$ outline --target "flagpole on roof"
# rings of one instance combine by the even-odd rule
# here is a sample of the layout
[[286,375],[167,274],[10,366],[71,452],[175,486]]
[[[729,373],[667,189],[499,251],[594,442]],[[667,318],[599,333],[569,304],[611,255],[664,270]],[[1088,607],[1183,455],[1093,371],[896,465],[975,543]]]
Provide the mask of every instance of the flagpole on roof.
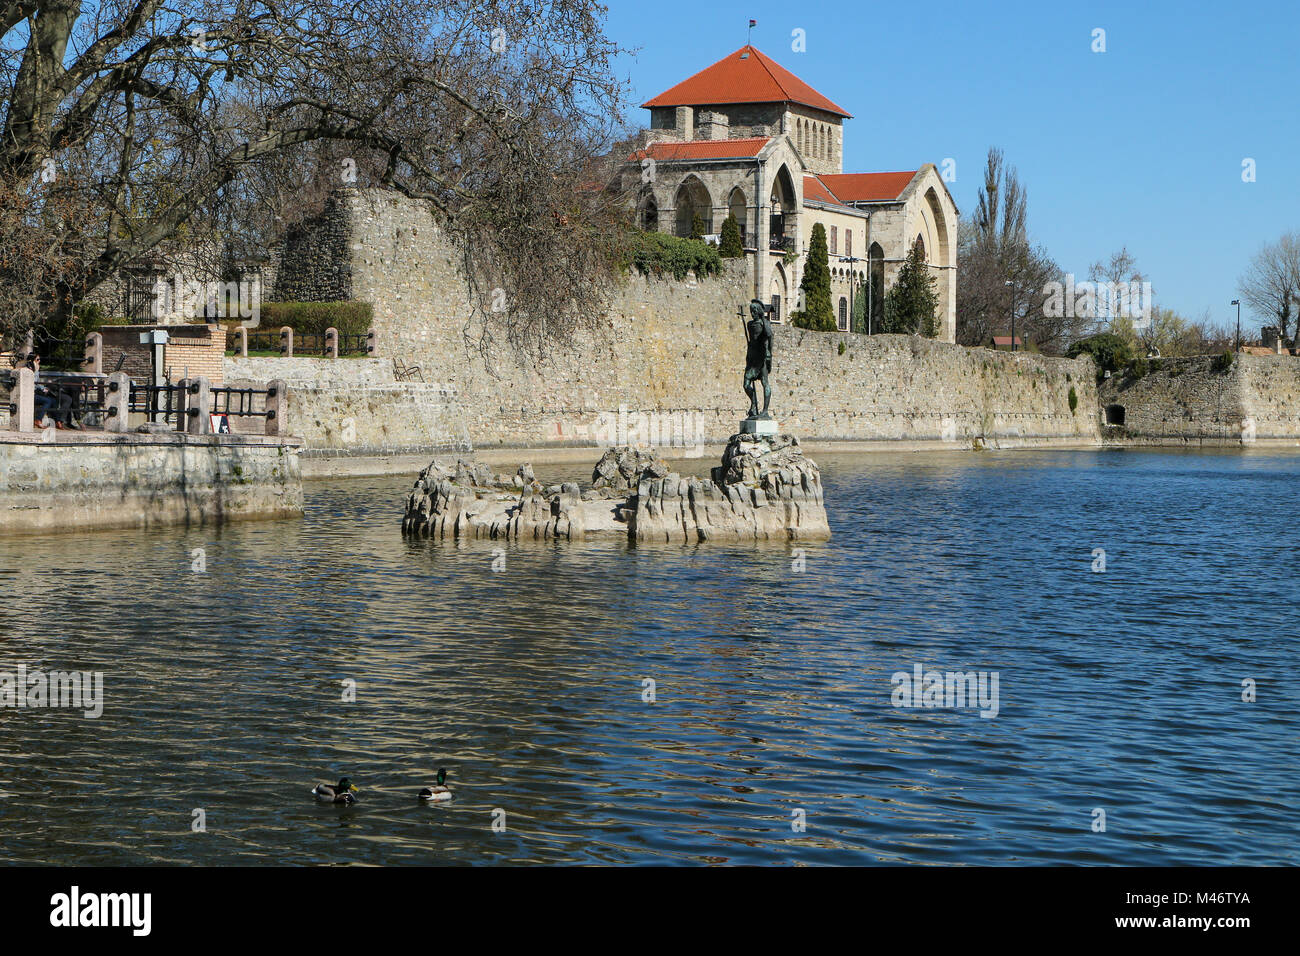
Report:
[[751,46],[752,30],[757,24],[757,21],[754,19],[749,19],[748,23],[747,40],[746,46]]

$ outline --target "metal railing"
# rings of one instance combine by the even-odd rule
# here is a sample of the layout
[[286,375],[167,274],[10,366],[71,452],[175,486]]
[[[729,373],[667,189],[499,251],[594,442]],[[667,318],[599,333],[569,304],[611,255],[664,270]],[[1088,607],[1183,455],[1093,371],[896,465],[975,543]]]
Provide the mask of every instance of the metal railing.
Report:
[[185,429],[182,411],[184,404],[184,387],[179,384],[154,384],[131,381],[128,405],[129,413],[143,413],[150,423],[161,422],[172,425],[178,431]]
[[210,401],[210,413],[214,415],[226,415],[232,417],[256,417],[274,421],[276,415],[274,409],[266,409],[266,399],[276,397],[276,386],[265,388],[216,386],[209,389]]
[[[282,354],[284,350],[279,331],[247,331],[247,346],[250,353],[256,351],[272,351]],[[226,343],[226,353],[235,355],[238,351],[238,340],[236,335],[228,333]]]
[[[105,393],[108,383],[104,380],[81,379],[61,377],[57,372],[43,372],[35,384],[34,416],[38,421],[47,415],[57,423],[70,427],[97,427],[103,424],[105,416]],[[0,378],[0,383],[12,392],[16,384],[16,374],[6,371]],[[12,400],[8,406],[11,417],[18,414],[18,403]]]

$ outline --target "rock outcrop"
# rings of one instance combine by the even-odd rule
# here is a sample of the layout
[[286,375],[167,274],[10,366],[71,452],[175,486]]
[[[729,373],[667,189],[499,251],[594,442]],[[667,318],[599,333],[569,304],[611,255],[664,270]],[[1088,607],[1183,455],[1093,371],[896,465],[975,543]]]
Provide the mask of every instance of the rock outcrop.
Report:
[[513,476],[495,475],[482,463],[436,459],[421,472],[408,499],[402,527],[405,534],[439,538],[581,539],[591,532],[626,531],[626,524],[620,521],[619,502],[598,494],[582,494],[577,483],[567,483],[544,490],[527,462]]
[[812,460],[804,456],[794,435],[764,436],[733,434],[724,452],[721,465],[712,469],[712,480],[682,477],[674,473],[657,475],[649,468],[642,472],[636,495],[632,532],[638,542],[725,540],[814,540],[830,538],[819,469]]
[[816,540],[830,537],[818,466],[803,454],[796,437],[737,434],[730,439],[720,466],[713,468],[711,479],[682,476],[670,470],[666,462],[637,449],[622,447],[607,450],[593,470],[593,487],[583,492],[575,482],[543,488],[527,462],[513,476],[495,475],[482,463],[436,459],[422,471],[408,500],[402,527],[405,533],[438,538],[582,539],[595,534],[618,533],[638,542],[692,542],[708,540]]

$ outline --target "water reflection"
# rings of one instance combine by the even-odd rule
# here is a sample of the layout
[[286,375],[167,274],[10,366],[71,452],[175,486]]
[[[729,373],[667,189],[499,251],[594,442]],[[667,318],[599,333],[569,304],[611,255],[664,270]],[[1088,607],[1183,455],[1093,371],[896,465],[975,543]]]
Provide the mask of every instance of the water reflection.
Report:
[[[111,532],[0,544],[0,602],[7,628],[0,665],[105,671],[107,706],[97,722],[67,711],[1,709],[0,818],[7,861],[106,863],[568,862],[1295,863],[1297,711],[1284,682],[1284,647],[1296,621],[1285,590],[1294,542],[1275,505],[1288,500],[1300,466],[1296,455],[1124,451],[822,457],[835,538],[806,548],[805,573],[792,572],[790,547],[717,546],[635,548],[614,540],[587,544],[403,541],[397,525],[408,479],[361,479],[309,485],[305,520],[237,525],[219,531]],[[985,721],[973,710],[903,710],[890,707],[890,674],[914,665],[1001,673],[1001,714]],[[354,809],[315,805],[309,787],[347,772],[364,792]],[[413,794],[445,765],[457,797],[447,806],[420,806]],[[1259,701],[1240,702],[1242,678],[1259,681]],[[1092,808],[1107,808],[1108,832],[1091,833]],[[1108,572],[1090,572],[1093,548],[1106,549]],[[192,549],[205,548],[207,573],[191,572]],[[190,832],[193,809],[205,809],[207,833]],[[539,470],[548,481],[575,478],[574,469]],[[506,570],[492,572],[492,548],[505,547]],[[807,832],[791,830],[793,810],[806,812]],[[506,811],[506,832],[491,831],[495,809]],[[356,681],[356,703],[343,702],[344,681]],[[656,702],[642,701],[645,679],[655,680]]]

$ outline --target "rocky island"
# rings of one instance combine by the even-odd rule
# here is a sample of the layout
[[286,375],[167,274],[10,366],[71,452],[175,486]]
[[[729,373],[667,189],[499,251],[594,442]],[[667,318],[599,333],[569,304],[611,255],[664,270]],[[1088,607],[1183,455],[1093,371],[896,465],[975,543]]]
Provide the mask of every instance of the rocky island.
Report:
[[493,474],[485,464],[465,459],[434,459],[420,474],[408,498],[402,527],[405,534],[434,538],[533,539],[584,539],[593,535],[620,534],[635,542],[689,542],[712,540],[816,540],[830,537],[818,465],[803,453],[794,435],[764,436],[742,433],[732,436],[711,478],[685,477],[671,470],[663,459],[629,446],[608,449],[594,468],[591,486],[584,489],[575,483],[543,486],[526,462],[513,475]]

